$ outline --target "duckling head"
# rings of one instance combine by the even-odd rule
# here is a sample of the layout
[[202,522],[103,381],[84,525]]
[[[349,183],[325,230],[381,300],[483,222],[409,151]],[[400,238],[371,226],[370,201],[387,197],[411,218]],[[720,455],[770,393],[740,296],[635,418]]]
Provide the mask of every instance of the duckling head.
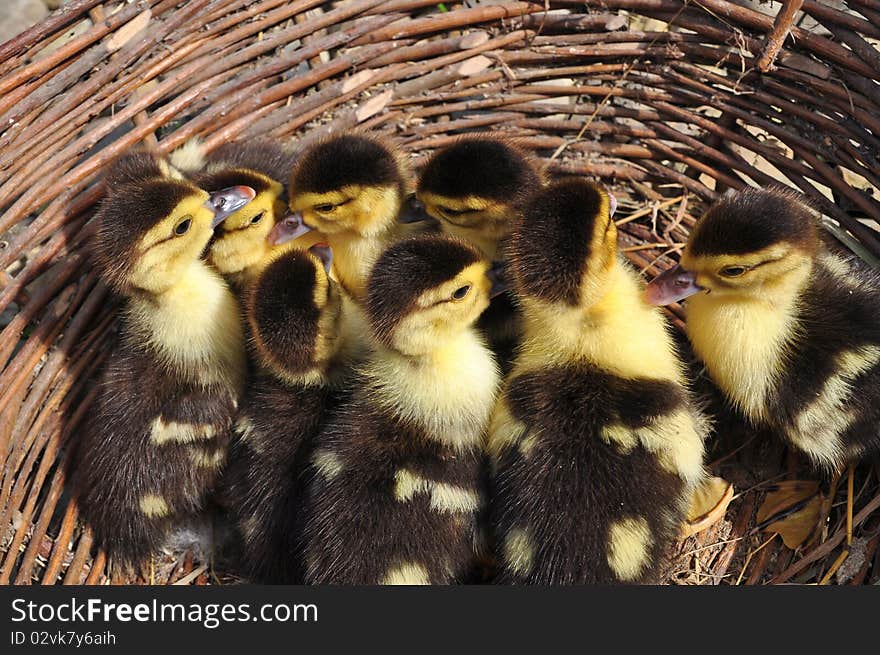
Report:
[[350,233],[366,238],[378,236],[395,226],[404,195],[404,177],[398,157],[391,147],[375,137],[358,134],[348,134],[321,141],[306,150],[298,159],[291,175],[289,189],[291,210],[300,214],[306,225],[327,235]]
[[93,248],[96,265],[106,281],[119,292],[124,293],[140,290],[155,294],[163,293],[178,283],[190,266],[200,258],[212,236],[214,228],[254,197],[254,191],[247,186],[237,186],[209,193],[186,181],[163,177],[155,177],[136,181],[132,178],[126,183],[110,188],[99,210]]
[[374,336],[383,346],[408,356],[427,355],[472,325],[489,304],[490,281],[487,275],[489,264],[476,249],[459,240],[437,235],[420,235],[397,242],[386,250],[374,266],[367,287],[366,314]]
[[445,232],[458,236],[477,246],[486,257],[494,258],[498,240],[509,233],[514,218],[520,214],[529,198],[541,185],[541,177],[525,153],[515,146],[499,139],[486,137],[469,137],[437,152],[426,164],[417,183],[416,196],[424,205],[426,212],[440,222]]
[[250,287],[245,300],[245,312],[251,331],[257,357],[274,375],[284,380],[299,382],[315,373],[326,373],[328,367],[339,350],[339,328],[342,306],[340,292],[327,276],[333,259],[329,246],[317,244],[306,250],[291,250],[274,257]]
[[737,192],[728,192],[717,201],[697,224],[689,238],[679,265],[659,276],[647,287],[645,296],[648,302],[657,305],[669,304],[702,292],[721,298],[736,300],[758,299],[772,302],[792,295],[808,277],[819,246],[818,225],[815,214],[798,200],[794,192],[778,188],[759,189],[753,188]]
[[267,239],[276,222],[286,214],[286,203],[282,184],[255,170],[234,168],[222,170],[198,179],[201,188],[222,188],[240,185],[251,187],[257,195],[246,205],[229,215],[217,229],[209,250],[208,259],[217,271],[225,275],[239,273],[257,264],[267,256],[271,244]]
[[104,177],[104,183],[109,195],[117,188],[130,184],[142,182],[147,179],[162,178],[182,180],[184,176],[160,155],[144,148],[135,148],[119,156],[106,171]]
[[602,296],[617,255],[617,228],[612,218],[616,205],[613,196],[599,186],[585,180],[572,179],[553,184],[533,196],[520,219],[516,221],[508,246],[508,272],[518,296],[525,302],[543,306],[572,308],[593,306]]

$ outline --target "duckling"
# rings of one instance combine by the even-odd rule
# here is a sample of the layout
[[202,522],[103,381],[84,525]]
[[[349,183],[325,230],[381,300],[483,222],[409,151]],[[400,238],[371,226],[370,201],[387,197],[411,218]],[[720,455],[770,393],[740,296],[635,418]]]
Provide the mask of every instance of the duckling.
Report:
[[374,267],[367,287],[366,312],[376,347],[362,367],[351,397],[341,404],[317,439],[312,457],[314,477],[309,489],[305,545],[306,581],[319,584],[447,584],[464,580],[475,566],[479,536],[477,518],[485,499],[481,486],[480,452],[498,383],[498,369],[489,350],[472,325],[489,303],[488,263],[470,245],[438,235],[419,235],[390,245]]
[[513,143],[492,136],[465,137],[434,154],[426,164],[417,182],[416,196],[424,205],[425,211],[439,222],[444,232],[463,239],[478,248],[487,259],[494,260],[503,258],[498,247],[508,236],[515,217],[520,216],[529,199],[542,185],[542,176],[528,156]]
[[611,220],[611,198],[606,191],[584,180],[569,180],[553,184],[533,197],[514,227],[509,245],[510,274],[524,313],[525,332],[520,351],[494,411],[489,432],[488,448],[493,472],[491,514],[499,546],[500,582],[534,584],[644,583],[655,579],[665,552],[676,537],[693,488],[703,479],[703,421],[685,386],[682,367],[661,313],[643,301],[639,276],[617,255],[615,223]]
[[769,427],[829,473],[879,450],[880,435],[880,277],[854,258],[832,253],[820,236],[818,214],[801,202],[797,193],[777,187],[730,192],[721,197],[697,224],[683,252],[680,265],[658,277],[647,289],[647,300],[658,305],[686,299],[686,334],[710,375],[732,405],[756,426]]
[[261,139],[254,140],[229,142],[206,154],[202,143],[197,140],[190,141],[171,155],[171,164],[203,189],[223,188],[235,185],[245,185],[255,190],[257,196],[239,211],[231,214],[217,230],[208,252],[208,261],[240,290],[258,273],[261,267],[279,253],[292,247],[306,249],[323,238],[301,224],[288,230],[288,241],[297,240],[284,247],[276,246],[268,237],[276,223],[287,216],[286,194],[282,180],[287,180],[296,157],[272,141]]
[[249,286],[244,305],[259,370],[243,397],[237,420],[237,427],[222,485],[222,497],[241,536],[246,573],[255,582],[280,584],[301,584],[303,578],[300,547],[307,461],[313,439],[323,425],[325,416],[335,405],[350,366],[339,338],[341,307],[340,293],[328,276],[332,255],[328,247],[317,245],[307,251],[291,251],[275,257]]
[[[417,183],[416,196],[430,216],[438,220],[444,232],[463,239],[478,248],[485,257],[499,262],[497,269],[503,276],[503,243],[507,238],[514,220],[521,215],[528,200],[542,185],[542,176],[527,155],[512,143],[495,137],[480,136],[464,138],[434,154],[424,167]],[[505,373],[509,370],[521,330],[521,321],[511,293],[495,293],[489,308],[481,318],[478,325],[483,330]]]
[[93,529],[98,545],[123,566],[135,566],[159,549],[175,521],[200,510],[225,459],[228,437],[241,388],[245,362],[238,305],[223,280],[200,259],[216,225],[255,196],[252,189],[235,187],[210,194],[187,182],[167,176],[162,162],[144,151],[126,155],[108,175],[109,188],[96,217],[97,226],[92,244],[94,264],[104,282],[125,298],[117,341],[102,374],[95,403],[72,460],[73,485],[82,516]]
[[[295,213],[290,220],[296,230],[300,215],[306,225],[324,234],[334,253],[334,271],[337,280],[347,294],[360,304],[364,301],[366,280],[372,267],[385,247],[405,234],[405,228],[397,220],[405,195],[405,177],[399,156],[392,146],[376,137],[364,134],[347,134],[320,141],[309,148],[299,157],[290,176],[289,191],[289,207]],[[284,243],[290,238],[291,230],[285,220],[277,226],[269,238],[276,244]]]

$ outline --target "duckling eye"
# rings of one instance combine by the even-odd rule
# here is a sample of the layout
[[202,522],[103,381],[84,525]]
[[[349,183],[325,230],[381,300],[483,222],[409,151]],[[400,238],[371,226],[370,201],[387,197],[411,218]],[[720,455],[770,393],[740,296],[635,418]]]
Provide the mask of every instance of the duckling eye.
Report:
[[461,216],[469,211],[468,209],[457,210],[446,207],[439,207],[440,211],[444,214],[455,217]]
[[320,213],[329,213],[333,211],[336,207],[335,205],[329,203],[314,205],[314,210]]
[[724,277],[733,278],[738,277],[744,274],[748,269],[747,267],[743,266],[731,266],[723,268],[719,271],[719,275]]
[[174,233],[179,236],[184,234],[189,231],[192,223],[192,217],[188,215],[176,225],[174,229]]
[[257,224],[261,221],[265,214],[265,211],[261,211],[253,217],[251,218],[250,223],[252,225]]
[[471,288],[471,285],[465,285],[455,290],[452,295],[452,300],[461,300],[465,298],[468,294]]

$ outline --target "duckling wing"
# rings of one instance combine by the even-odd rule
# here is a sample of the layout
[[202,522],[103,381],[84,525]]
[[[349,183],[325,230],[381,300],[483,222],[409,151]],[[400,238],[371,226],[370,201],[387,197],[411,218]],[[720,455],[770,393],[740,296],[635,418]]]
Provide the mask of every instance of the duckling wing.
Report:
[[187,383],[172,375],[143,351],[128,345],[123,341],[109,358],[98,387],[98,394],[86,425],[80,434],[72,464],[73,481],[82,516],[94,531],[98,543],[111,555],[130,563],[141,561],[161,547],[170,526],[176,519],[201,509],[224,461],[235,401],[229,390]]
[[309,488],[306,533],[307,582],[319,584],[443,584],[460,581],[469,573],[475,560],[476,517],[481,504],[479,459],[476,452],[457,452],[427,437],[419,427],[391,416],[360,397],[343,407],[317,439],[312,458],[314,477]]
[[684,390],[669,381],[642,379],[623,379],[583,364],[520,374],[510,380],[502,400],[509,418],[494,422],[490,442],[494,472],[490,505],[502,570],[500,582],[534,584],[592,584],[649,581],[657,574],[664,550],[675,537],[694,469],[699,476],[702,465],[702,439],[695,429]]
[[847,462],[880,451],[880,281],[877,274],[851,258],[825,253],[819,258],[810,284],[797,303],[796,330],[791,336],[781,359],[778,383],[767,400],[769,422],[796,446],[808,454],[817,463],[834,469]]
[[227,510],[240,538],[245,572],[253,581],[274,584],[302,584],[303,576],[300,547],[303,525],[303,512],[307,465],[313,442],[332,403],[332,393],[321,386],[291,387],[266,374],[257,374],[240,406],[227,465],[220,483],[220,501]]

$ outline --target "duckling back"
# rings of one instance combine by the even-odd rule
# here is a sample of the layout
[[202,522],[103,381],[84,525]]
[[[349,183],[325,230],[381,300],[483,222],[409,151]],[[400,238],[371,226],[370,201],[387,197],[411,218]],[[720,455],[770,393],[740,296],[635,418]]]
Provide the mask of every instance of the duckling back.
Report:
[[769,392],[767,400],[769,423],[820,465],[832,469],[880,452],[880,278],[856,258],[837,257],[833,263],[823,256],[817,263],[812,281],[798,303],[797,338],[787,342],[777,388]]
[[345,388],[348,364],[340,343],[340,295],[315,256],[304,251],[293,251],[281,254],[268,264],[246,291],[245,311],[252,335],[252,353],[258,367],[241,402],[228,464],[222,479],[222,504],[227,508],[241,538],[241,559],[245,574],[255,582],[282,584],[303,583],[301,543],[307,465],[313,440]]
[[107,362],[98,387],[98,394],[80,438],[74,458],[73,482],[82,516],[94,532],[97,544],[117,561],[135,566],[161,548],[172,526],[186,517],[202,510],[226,459],[228,442],[239,391],[225,384],[195,382],[165,369],[153,350],[135,344],[124,335],[128,327],[123,326],[121,336]]
[[340,406],[318,438],[312,458],[314,477],[309,490],[306,535],[307,582],[323,584],[445,584],[467,580],[476,561],[477,519],[484,502],[480,471],[481,444],[496,391],[497,371],[490,353],[471,326],[488,303],[487,265],[471,247],[442,237],[417,237],[391,245],[374,267],[368,287],[367,314],[376,349],[363,366],[351,397]]
[[572,181],[551,186],[534,199],[512,235],[510,267],[526,319],[526,336],[493,416],[488,440],[493,472],[492,514],[501,565],[500,582],[535,584],[639,583],[654,579],[679,528],[690,492],[703,476],[701,418],[683,384],[681,369],[661,315],[641,301],[638,277],[616,256],[616,231],[610,218],[608,194],[586,182]]

